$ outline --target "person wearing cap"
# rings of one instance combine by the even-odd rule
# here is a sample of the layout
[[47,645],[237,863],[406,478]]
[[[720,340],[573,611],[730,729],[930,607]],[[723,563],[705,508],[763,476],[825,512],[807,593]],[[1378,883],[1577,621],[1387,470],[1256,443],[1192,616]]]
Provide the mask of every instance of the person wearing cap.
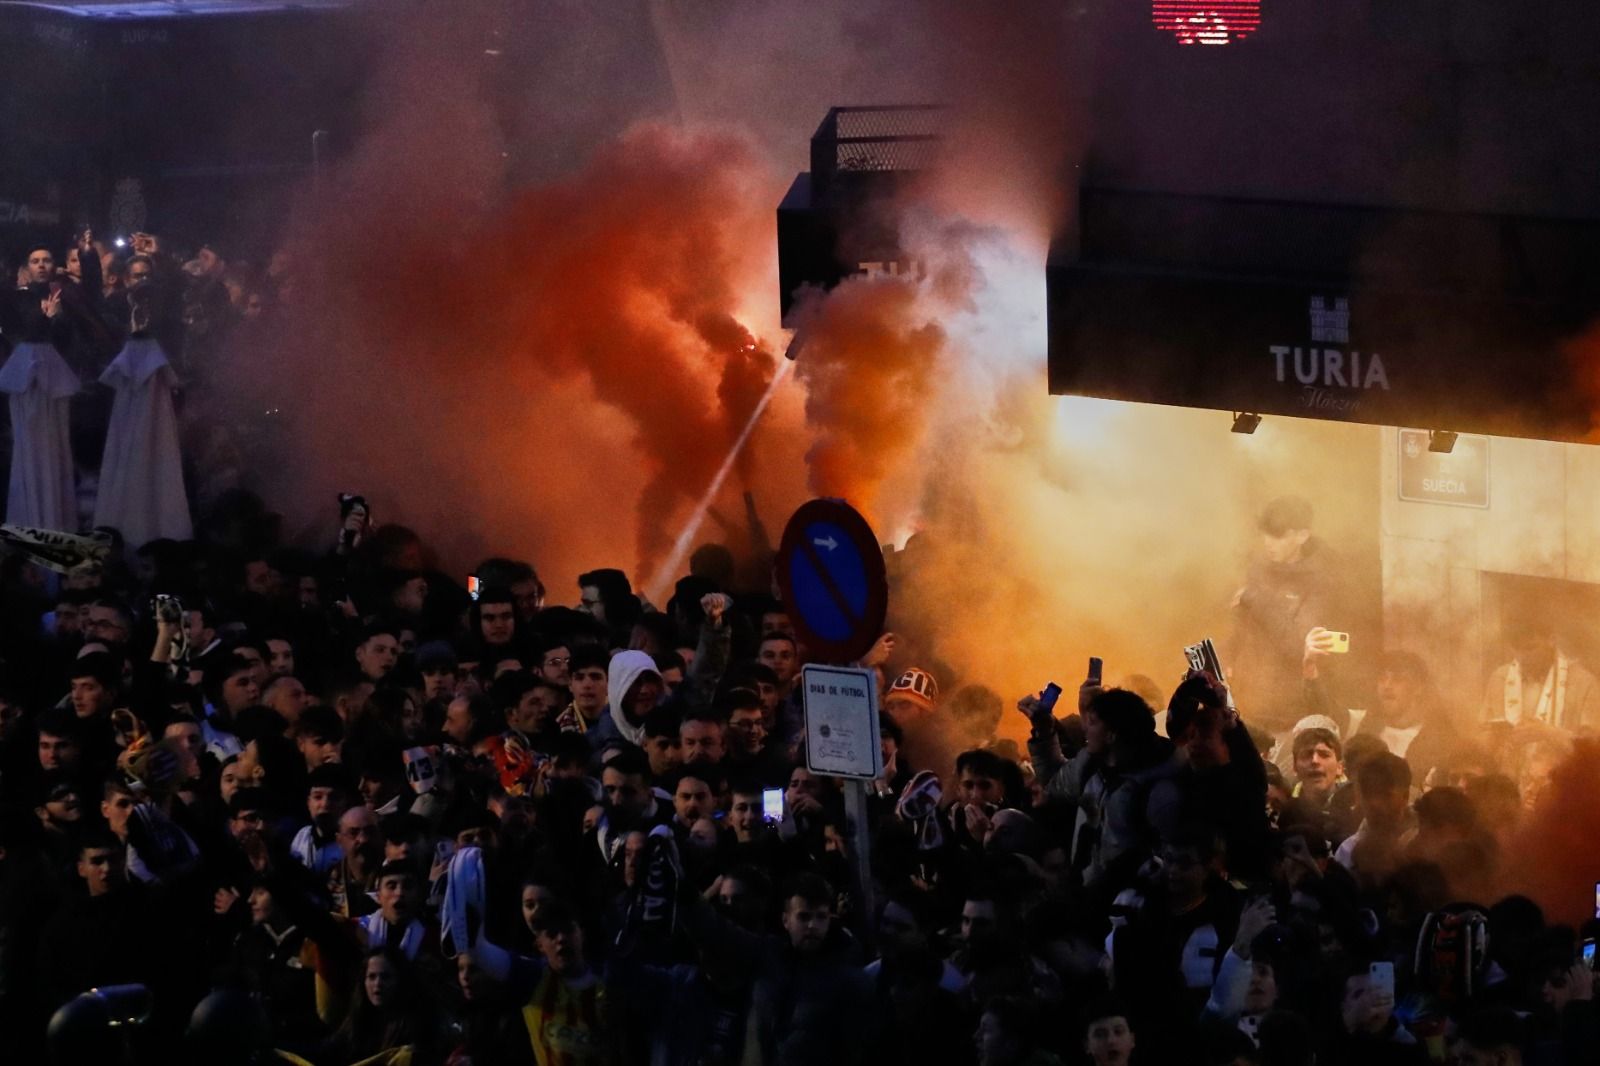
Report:
[[901,734],[897,747],[900,754],[920,766],[946,765],[955,752],[948,748],[958,731],[933,726],[933,717],[940,699],[939,687],[932,674],[913,665],[896,676],[882,696],[882,709],[899,727]]
[[917,667],[910,667],[901,673],[891,685],[883,700],[883,709],[892,715],[902,727],[909,726],[933,714],[939,699],[939,686],[930,672]]
[[1355,832],[1361,820],[1356,812],[1355,792],[1346,773],[1343,744],[1336,723],[1326,716],[1310,715],[1298,722],[1293,729],[1291,744],[1295,780],[1286,809],[1285,823],[1317,824],[1335,844]]
[[416,651],[416,666],[422,680],[424,702],[439,699],[447,701],[455,696],[458,685],[458,660],[455,650],[447,641],[437,640],[423,643]]
[[85,828],[80,787],[68,771],[45,771],[36,784],[34,812],[42,831],[36,838],[40,850],[52,869],[58,873],[63,884],[70,883],[77,854],[78,839]]

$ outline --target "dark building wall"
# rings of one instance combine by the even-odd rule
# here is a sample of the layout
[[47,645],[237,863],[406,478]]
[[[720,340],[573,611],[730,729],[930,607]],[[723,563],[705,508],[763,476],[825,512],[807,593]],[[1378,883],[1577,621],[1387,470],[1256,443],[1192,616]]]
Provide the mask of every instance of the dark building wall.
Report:
[[1263,6],[1262,28],[1247,40],[1224,47],[1184,46],[1151,28],[1147,3],[1103,3],[1097,8],[1091,180],[1101,184],[1280,198],[1422,205],[1471,211],[1600,215],[1600,49],[1600,5],[1574,0],[1276,0]]

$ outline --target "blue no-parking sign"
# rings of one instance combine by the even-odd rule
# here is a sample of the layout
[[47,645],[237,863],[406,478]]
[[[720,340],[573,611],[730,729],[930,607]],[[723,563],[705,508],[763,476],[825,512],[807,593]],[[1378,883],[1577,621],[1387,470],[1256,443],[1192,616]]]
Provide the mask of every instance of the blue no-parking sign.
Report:
[[786,527],[776,561],[778,582],[792,621],[804,644],[818,660],[845,664],[858,659],[868,651],[883,631],[888,594],[883,557],[876,536],[862,516],[842,500],[817,499],[800,506]]

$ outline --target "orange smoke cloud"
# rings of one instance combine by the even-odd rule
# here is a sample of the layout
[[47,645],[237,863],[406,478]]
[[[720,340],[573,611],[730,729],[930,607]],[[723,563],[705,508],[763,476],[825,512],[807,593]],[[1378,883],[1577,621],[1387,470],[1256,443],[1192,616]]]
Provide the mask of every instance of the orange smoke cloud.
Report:
[[1577,925],[1593,917],[1594,884],[1600,880],[1600,866],[1594,858],[1593,828],[1600,820],[1600,789],[1596,788],[1595,766],[1600,763],[1600,741],[1582,739],[1552,773],[1533,812],[1516,833],[1516,854],[1503,856],[1502,867],[1510,890],[1523,892],[1538,902],[1552,920]]
[[392,167],[392,138],[379,138],[340,174],[343,196],[301,231],[299,246],[340,249],[322,260],[290,335],[274,342],[297,376],[320,386],[297,399],[299,443],[318,464],[295,465],[294,477],[362,489],[375,498],[381,517],[411,520],[463,565],[486,551],[516,551],[561,572],[612,561],[644,566],[670,544],[676,519],[705,486],[773,373],[774,356],[733,316],[746,288],[770,275],[772,187],[745,142],[733,136],[642,125],[603,149],[571,177],[494,200],[492,169],[473,169],[494,144],[486,129],[459,126],[467,141],[447,156],[467,181],[441,181],[430,168]]
[[[804,137],[827,106],[845,98],[949,99],[956,144],[943,200],[981,217],[983,205],[1014,204],[1035,224],[1059,205],[1039,203],[1054,182],[1073,119],[1056,65],[1075,37],[1056,4],[1030,0],[1002,18],[941,1],[925,20],[907,20],[899,5],[824,3],[802,17],[789,9],[738,10],[710,21],[683,9],[657,8],[649,15],[671,85],[642,103],[601,79],[524,91],[485,64],[516,36],[498,5],[467,2],[445,23],[424,14],[368,20],[375,52],[367,134],[298,211],[290,232],[301,266],[294,321],[238,373],[240,395],[286,411],[290,430],[272,492],[299,526],[324,525],[334,490],[361,490],[374,500],[380,519],[411,523],[455,566],[491,551],[524,555],[553,574],[604,563],[639,570],[658,561],[772,377],[773,354],[756,334],[776,330],[773,211],[792,166],[772,167],[742,135],[692,131],[695,120],[725,123],[803,158]],[[855,498],[870,510],[887,485],[904,497],[947,342],[926,296],[890,281],[847,285],[817,312],[817,342],[800,367],[808,432],[793,394],[777,396],[711,513],[721,525],[739,491],[756,485],[768,519],[800,501],[806,472],[815,491]],[[573,130],[613,128],[641,108],[685,123],[636,127],[581,161]],[[512,191],[508,158],[534,156],[569,172],[550,183]],[[571,32],[591,35],[602,26],[577,16]],[[773,79],[776,61],[797,76]]]
[[927,427],[926,407],[938,381],[938,363],[944,347],[945,332],[919,312],[919,283],[908,277],[853,278],[815,304],[802,327],[803,349],[798,353],[797,374],[807,389],[806,416],[815,438],[806,456],[810,488],[817,494],[848,499],[872,513],[881,482],[902,464]]

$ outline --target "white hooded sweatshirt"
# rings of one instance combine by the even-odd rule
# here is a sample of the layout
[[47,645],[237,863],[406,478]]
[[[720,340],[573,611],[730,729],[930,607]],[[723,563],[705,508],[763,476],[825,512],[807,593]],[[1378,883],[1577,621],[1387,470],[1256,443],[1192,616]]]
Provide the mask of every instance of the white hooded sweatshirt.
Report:
[[629,650],[620,652],[613,656],[609,663],[608,691],[610,703],[610,714],[613,724],[624,739],[637,746],[644,747],[644,732],[642,723],[638,725],[631,724],[622,709],[632,688],[644,675],[660,676],[651,656],[642,651]]

